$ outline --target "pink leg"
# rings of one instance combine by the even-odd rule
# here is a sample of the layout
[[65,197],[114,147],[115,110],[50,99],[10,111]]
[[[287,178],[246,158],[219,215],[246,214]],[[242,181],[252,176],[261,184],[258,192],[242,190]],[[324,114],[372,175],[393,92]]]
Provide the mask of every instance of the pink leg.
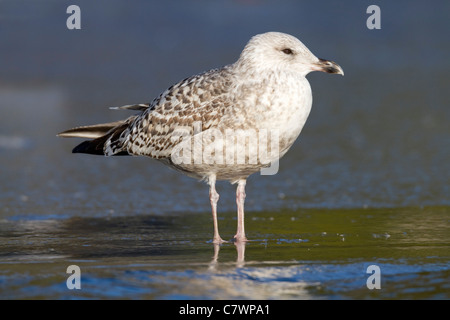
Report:
[[236,242],[247,241],[247,239],[245,235],[244,220],[244,204],[246,195],[245,193],[245,189],[246,181],[247,180],[243,179],[238,181],[238,185],[236,193],[237,213],[238,226],[237,227],[237,232],[234,238]]
[[209,191],[209,196],[212,209],[213,222],[214,228],[214,232],[213,243],[218,244],[225,242],[226,241],[222,240],[219,234],[218,228],[217,213],[217,203],[219,199],[219,195],[216,191],[215,186],[216,178],[214,175],[209,177],[210,190]]

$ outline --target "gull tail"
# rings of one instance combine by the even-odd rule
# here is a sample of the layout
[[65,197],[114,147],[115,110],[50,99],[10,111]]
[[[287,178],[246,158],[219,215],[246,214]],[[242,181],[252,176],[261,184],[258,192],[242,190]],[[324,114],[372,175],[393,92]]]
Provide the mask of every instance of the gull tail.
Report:
[[113,154],[109,153],[105,153],[105,146],[111,141],[119,141],[120,135],[128,128],[130,121],[136,117],[131,117],[126,120],[102,124],[99,124],[87,126],[82,126],[67,130],[60,133],[56,136],[65,137],[77,137],[94,139],[85,141],[76,146],[72,151],[72,153],[83,153],[97,155],[129,155],[127,151],[119,150]]
[[123,121],[119,121],[115,122],[108,123],[85,126],[81,126],[77,127],[61,132],[56,136],[63,137],[77,137],[94,139],[99,138],[107,134],[111,130],[119,126],[125,122]]
[[[108,123],[77,127],[61,132],[56,136],[65,137],[78,137],[92,139],[83,142],[76,146],[72,151],[72,153],[84,153],[88,154],[112,156],[117,155],[130,155],[126,150],[126,140],[121,136],[126,136],[127,130],[129,131],[129,126],[138,116],[132,116],[124,120]],[[112,107],[109,109],[120,110],[134,110],[143,112],[149,108],[151,104],[148,103],[144,104],[127,105],[120,107]]]

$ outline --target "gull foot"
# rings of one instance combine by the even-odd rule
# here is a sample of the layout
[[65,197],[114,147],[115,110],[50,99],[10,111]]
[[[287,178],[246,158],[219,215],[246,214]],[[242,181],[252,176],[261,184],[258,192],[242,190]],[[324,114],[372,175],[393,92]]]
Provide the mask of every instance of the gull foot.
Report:
[[219,244],[226,243],[228,242],[224,240],[220,237],[215,237],[214,239],[213,237],[212,243],[215,244]]
[[233,239],[234,242],[239,243],[247,242],[249,241],[246,237],[245,235],[240,235],[242,236],[235,235]]

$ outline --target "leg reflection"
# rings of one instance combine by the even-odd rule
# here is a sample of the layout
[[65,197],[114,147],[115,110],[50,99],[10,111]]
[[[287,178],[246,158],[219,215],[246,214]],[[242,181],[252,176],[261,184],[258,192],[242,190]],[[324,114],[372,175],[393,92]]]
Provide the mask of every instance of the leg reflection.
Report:
[[216,243],[213,243],[214,247],[214,254],[212,259],[209,265],[208,270],[213,271],[217,269],[218,259],[220,248],[220,244]]
[[237,253],[236,267],[240,268],[244,266],[245,264],[245,247],[247,242],[245,241],[238,241],[234,243],[236,247]]
[[[237,252],[236,267],[239,268],[243,267],[245,264],[245,247],[247,242],[234,242],[235,247]],[[214,250],[214,254],[210,263],[209,264],[208,270],[213,271],[217,270],[218,264],[219,255],[221,244],[215,243],[213,243]]]

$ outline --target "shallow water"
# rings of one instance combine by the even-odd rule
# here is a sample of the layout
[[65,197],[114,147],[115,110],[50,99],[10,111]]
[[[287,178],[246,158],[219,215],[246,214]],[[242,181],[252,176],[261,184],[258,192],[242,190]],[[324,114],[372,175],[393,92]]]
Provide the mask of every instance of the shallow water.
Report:
[[[209,240],[211,219],[204,214],[87,218],[1,221],[0,228],[2,298],[123,298],[146,299],[274,299],[358,298],[419,299],[429,298],[448,299],[449,288],[448,242],[450,211],[446,208],[432,208],[325,210],[307,209],[308,210],[251,213],[247,224],[250,241],[246,244],[227,243],[215,247]],[[69,291],[66,286],[66,270],[69,265],[78,265],[81,270],[81,290]],[[381,289],[368,290],[366,282],[371,273],[366,272],[370,264],[379,266],[381,274]],[[225,240],[232,237],[235,222],[231,214],[226,214],[220,222]]]
[[[0,23],[10,27],[0,29],[2,74],[0,88],[0,298],[61,299],[96,298],[181,299],[449,299],[450,262],[450,146],[449,43],[444,41],[450,4],[438,0],[432,7],[424,1],[378,1],[382,11],[382,30],[370,31],[365,26],[367,2],[284,2],[282,6],[269,2],[153,3],[145,0],[127,8],[121,1],[103,1],[78,1],[82,11],[82,31],[68,31],[65,26],[67,2],[3,1],[0,5]],[[299,37],[318,56],[338,62],[345,69],[345,78],[316,73],[309,75],[314,97],[313,109],[299,140],[280,162],[280,171],[274,176],[251,176],[246,187],[246,229],[249,242],[243,247],[228,242],[219,247],[212,245],[212,227],[207,186],[173,171],[152,160],[132,157],[108,158],[70,154],[71,148],[80,141],[56,138],[58,132],[77,125],[112,121],[129,116],[128,112],[108,110],[109,106],[148,102],[162,90],[188,75],[235,61],[250,35],[271,30],[287,32]],[[231,239],[236,229],[235,188],[226,183],[218,183],[221,237]],[[80,266],[82,290],[69,290],[66,285],[68,265]],[[381,289],[369,290],[366,284],[370,264],[381,267]]]

